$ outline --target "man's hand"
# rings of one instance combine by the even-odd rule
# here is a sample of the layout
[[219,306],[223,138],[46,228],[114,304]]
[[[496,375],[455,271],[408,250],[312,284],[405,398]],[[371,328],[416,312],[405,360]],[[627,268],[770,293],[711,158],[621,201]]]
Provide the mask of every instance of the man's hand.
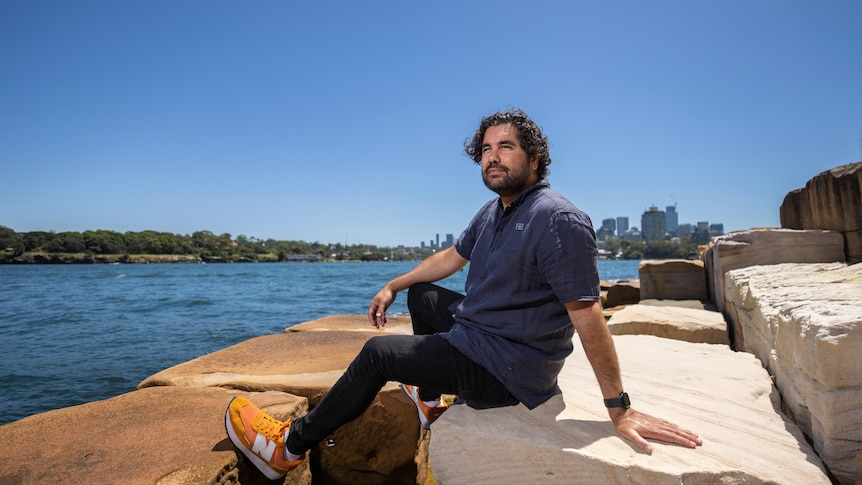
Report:
[[372,325],[377,328],[381,328],[385,326],[386,322],[386,310],[395,301],[396,293],[390,289],[388,285],[383,287],[371,301],[368,311],[368,318]]
[[377,294],[371,301],[368,312],[369,321],[377,328],[383,328],[386,323],[386,311],[394,301],[397,293],[421,282],[434,282],[452,275],[458,270],[464,267],[469,261],[460,255],[453,246],[433,254],[412,270],[389,281]]
[[642,413],[630,408],[624,410],[620,408],[611,410],[612,420],[618,433],[625,438],[629,440],[646,453],[651,455],[653,450],[652,446],[645,438],[653,439],[692,448],[703,444],[700,437],[691,431],[681,428],[671,422]]

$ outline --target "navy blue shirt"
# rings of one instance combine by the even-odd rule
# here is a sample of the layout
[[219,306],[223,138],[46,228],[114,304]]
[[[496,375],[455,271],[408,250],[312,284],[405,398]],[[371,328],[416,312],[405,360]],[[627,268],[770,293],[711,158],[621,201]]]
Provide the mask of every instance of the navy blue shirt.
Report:
[[595,235],[590,218],[557,192],[544,179],[522,192],[504,211],[499,198],[488,202],[476,215],[455,243],[456,251],[471,262],[465,286],[466,297],[453,308],[455,323],[450,331],[441,335],[462,352],[494,374],[518,400],[532,410],[558,392],[557,378],[565,359],[572,351],[574,330],[564,304],[575,301],[596,301],[600,294]]

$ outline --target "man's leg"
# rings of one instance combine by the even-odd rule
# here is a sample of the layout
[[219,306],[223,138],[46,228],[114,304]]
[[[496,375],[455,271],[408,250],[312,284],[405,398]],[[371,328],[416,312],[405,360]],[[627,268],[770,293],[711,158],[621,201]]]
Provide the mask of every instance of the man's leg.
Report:
[[428,335],[449,331],[454,323],[453,314],[448,308],[453,304],[463,299],[464,295],[430,283],[419,283],[409,288],[407,298],[408,309],[412,319],[414,335]]
[[457,393],[463,389],[483,389],[503,385],[483,367],[473,362],[441,337],[436,335],[420,336],[386,335],[370,339],[342,376],[312,411],[292,423],[286,444],[289,452],[300,455],[324,439],[339,427],[356,418],[364,412],[387,381],[396,381],[418,386],[436,389],[448,393]]

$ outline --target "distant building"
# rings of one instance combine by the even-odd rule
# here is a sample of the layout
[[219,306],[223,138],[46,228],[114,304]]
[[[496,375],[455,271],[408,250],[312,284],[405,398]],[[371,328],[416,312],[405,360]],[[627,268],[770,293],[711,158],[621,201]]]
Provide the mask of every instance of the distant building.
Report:
[[643,213],[641,223],[643,230],[643,239],[648,242],[653,241],[659,241],[664,240],[666,231],[665,220],[665,212],[660,210],[655,206],[651,206],[648,211]]
[[708,221],[699,221],[695,230],[692,234],[692,241],[698,244],[708,244],[710,240],[709,225]]
[[666,206],[665,219],[665,223],[666,231],[672,235],[677,235],[678,223],[678,214],[676,211],[676,205]]
[[616,220],[612,218],[602,220],[602,225],[596,233],[597,240],[606,240],[614,237],[616,230]]
[[624,234],[628,231],[629,227],[629,218],[624,216],[616,217],[617,231],[617,235],[622,238]]
[[711,224],[709,227],[709,233],[713,236],[719,236],[724,234],[723,225],[723,223],[714,223],[716,224]]
[[454,245],[454,238],[452,234],[447,234],[445,239],[441,246],[441,249],[445,249]]
[[642,234],[636,226],[624,232],[621,238],[625,240],[642,240]]
[[692,224],[688,223],[682,223],[684,224],[679,224],[677,227],[677,232],[676,230],[677,235],[681,237],[683,236],[692,234],[694,228],[693,228]]

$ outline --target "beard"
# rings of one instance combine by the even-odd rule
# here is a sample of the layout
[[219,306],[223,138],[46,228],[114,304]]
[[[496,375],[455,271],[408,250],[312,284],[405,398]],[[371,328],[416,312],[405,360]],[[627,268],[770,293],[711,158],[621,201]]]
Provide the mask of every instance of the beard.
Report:
[[527,188],[529,182],[530,174],[529,170],[510,169],[499,165],[491,165],[487,169],[495,168],[504,171],[503,176],[492,179],[488,177],[487,171],[482,172],[483,181],[487,188],[501,196],[505,197],[517,195]]

